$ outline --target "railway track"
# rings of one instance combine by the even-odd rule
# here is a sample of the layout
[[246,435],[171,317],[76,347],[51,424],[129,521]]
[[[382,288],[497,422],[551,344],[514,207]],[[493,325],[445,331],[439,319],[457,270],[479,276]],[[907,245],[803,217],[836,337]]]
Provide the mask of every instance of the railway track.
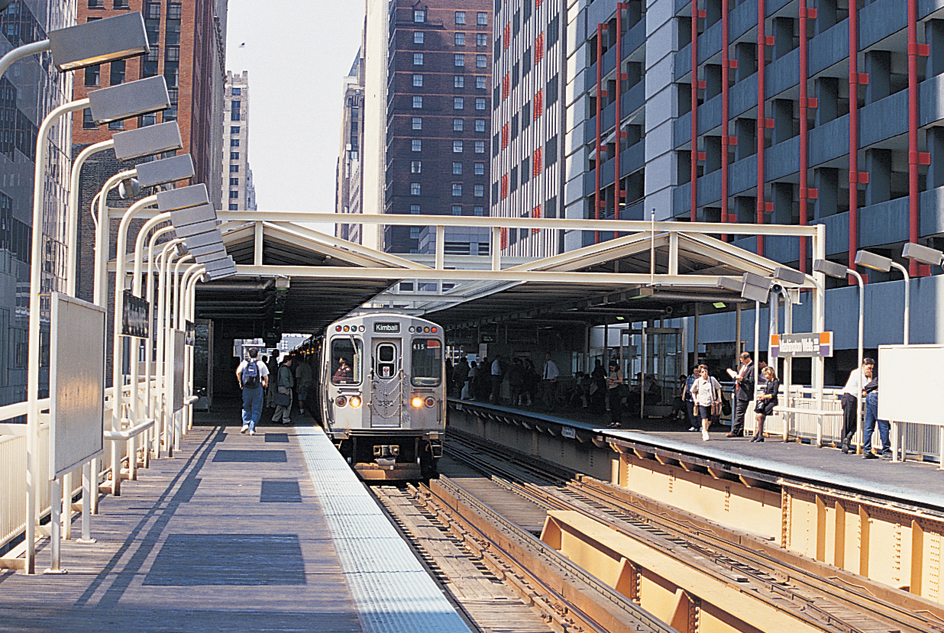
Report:
[[[501,487],[510,493],[549,512],[577,513],[676,562],[701,572],[704,585],[684,588],[696,606],[693,617],[678,628],[699,631],[699,613],[709,609],[699,596],[713,583],[735,588],[739,594],[750,598],[760,609],[788,616],[807,629],[848,633],[903,632],[944,633],[944,610],[934,603],[842,570],[783,550],[778,545],[742,532],[733,531],[690,514],[657,503],[628,491],[575,473],[568,473],[499,447],[453,436],[447,446],[447,455],[486,475],[491,485]],[[486,515],[497,524],[509,523],[482,503],[476,505],[474,485],[467,491],[449,479],[445,468],[446,477],[431,483],[432,491],[420,493],[459,506],[458,498],[466,510]],[[629,588],[630,597],[639,599]]]

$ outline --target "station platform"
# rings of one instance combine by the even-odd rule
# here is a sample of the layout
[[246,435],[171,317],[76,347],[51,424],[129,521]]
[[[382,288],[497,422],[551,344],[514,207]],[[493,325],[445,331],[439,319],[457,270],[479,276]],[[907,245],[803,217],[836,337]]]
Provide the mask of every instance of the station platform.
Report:
[[846,454],[830,446],[819,447],[794,440],[784,442],[778,437],[769,437],[763,442],[752,442],[750,437],[728,438],[729,425],[713,425],[710,431],[711,441],[703,442],[700,432],[687,432],[688,422],[658,419],[632,419],[624,414],[622,428],[608,428],[609,413],[591,413],[585,409],[562,407],[549,411],[534,407],[511,407],[476,401],[450,399],[450,405],[468,410],[478,409],[492,416],[522,416],[554,425],[559,428],[570,427],[644,451],[660,452],[667,457],[687,456],[697,463],[723,464],[728,468],[740,469],[750,477],[773,482],[786,479],[884,500],[891,504],[905,504],[944,515],[944,471],[935,463],[910,460],[899,462],[883,459],[865,460],[862,455]]
[[[197,413],[193,431],[183,438],[180,451],[171,458],[152,460],[150,468],[139,470],[138,480],[123,485],[121,497],[103,497],[99,515],[92,517],[93,544],[63,541],[62,562],[66,575],[26,575],[0,570],[0,631],[70,631],[78,633],[112,631],[313,631],[344,633],[402,631],[440,633],[470,630],[321,430],[310,421],[298,426],[262,425],[254,436],[240,434],[239,405],[225,403],[210,413]],[[49,564],[49,550],[38,550],[38,568]]]

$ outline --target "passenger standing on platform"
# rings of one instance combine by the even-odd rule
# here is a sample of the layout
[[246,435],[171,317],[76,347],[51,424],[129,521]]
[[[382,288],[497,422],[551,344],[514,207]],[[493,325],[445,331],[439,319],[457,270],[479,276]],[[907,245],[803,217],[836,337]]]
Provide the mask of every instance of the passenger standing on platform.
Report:
[[[276,376],[279,366],[278,357],[279,359],[279,351],[275,349],[266,364],[269,375]],[[270,382],[266,390],[266,408],[274,407],[273,396],[276,392],[276,381],[270,381]]]
[[454,392],[456,397],[462,398],[462,392],[469,374],[470,367],[466,356],[463,356],[457,364],[456,364],[454,372]]
[[548,409],[554,408],[556,401],[556,396],[557,382],[559,375],[559,371],[556,363],[552,360],[549,351],[545,355],[545,361],[542,373],[543,400],[544,406]]
[[752,442],[764,442],[764,424],[767,416],[772,415],[774,407],[779,404],[778,397],[780,382],[772,367],[765,366],[763,370],[764,383],[763,393],[757,395],[757,403],[755,407],[757,425]]
[[313,383],[313,373],[310,364],[306,361],[304,357],[299,357],[295,364],[295,374],[296,388],[300,414],[304,415],[308,395]]
[[290,356],[285,358],[283,363],[278,369],[276,384],[277,393],[283,396],[288,396],[287,404],[282,405],[277,403],[272,418],[273,423],[291,424],[290,416],[292,405],[292,390],[294,386],[294,375],[292,371],[292,357]]
[[248,350],[249,359],[243,360],[237,368],[236,373],[238,383],[242,392],[242,420],[243,424],[240,432],[255,435],[255,427],[261,416],[264,398],[264,391],[268,383],[268,370],[264,363],[258,360],[258,349],[253,347]]
[[459,397],[464,400],[475,400],[474,391],[475,380],[478,372],[478,367],[476,361],[469,361],[470,368],[467,377]]
[[[863,396],[865,400],[865,427],[863,441],[865,452],[863,456],[866,459],[874,459],[880,457],[891,457],[891,447],[889,437],[890,426],[888,421],[879,419],[877,415],[878,393],[878,378],[877,373],[873,367],[871,371],[871,378],[863,388]],[[878,454],[874,453],[872,449],[876,422],[882,446]]]
[[526,401],[525,406],[532,406],[536,396],[539,379],[536,369],[530,358],[526,358],[523,362],[524,378],[524,384],[522,396]]
[[683,389],[682,397],[686,407],[686,415],[690,423],[689,431],[693,432],[698,431],[700,425],[695,403],[692,393],[692,388],[695,382],[700,376],[700,366],[696,365],[693,369],[691,374],[685,381],[685,385]]
[[857,430],[858,421],[856,417],[857,413],[857,399],[862,395],[864,388],[864,383],[871,379],[875,361],[871,358],[864,358],[862,367],[852,371],[843,389],[840,399],[844,420],[841,450],[845,455],[851,451],[850,444]]
[[523,406],[523,394],[525,382],[525,374],[522,359],[515,357],[508,369],[507,374],[510,392],[512,406]]
[[501,359],[501,355],[496,355],[491,363],[490,369],[491,389],[489,398],[490,402],[501,404],[501,387],[504,377]]
[[605,409],[606,381],[606,373],[600,359],[596,359],[594,368],[591,373],[590,402],[591,410],[602,413]]
[[740,366],[738,371],[728,369],[728,373],[736,382],[735,390],[734,417],[732,428],[726,437],[742,437],[746,412],[750,402],[754,396],[754,366],[750,354],[743,351],[740,355]]
[[694,401],[693,409],[697,408],[698,413],[697,417],[701,420],[701,429],[703,441],[709,441],[710,437],[708,431],[713,406],[720,406],[720,389],[716,389],[714,385],[718,382],[710,377],[707,368],[703,365],[698,367],[699,375],[692,387],[692,393]]
[[621,392],[624,381],[624,377],[622,372],[619,368],[618,360],[611,360],[608,364],[609,371],[606,379],[607,393],[610,405],[611,422],[608,426],[611,428],[620,428],[621,424],[622,408],[622,396]]

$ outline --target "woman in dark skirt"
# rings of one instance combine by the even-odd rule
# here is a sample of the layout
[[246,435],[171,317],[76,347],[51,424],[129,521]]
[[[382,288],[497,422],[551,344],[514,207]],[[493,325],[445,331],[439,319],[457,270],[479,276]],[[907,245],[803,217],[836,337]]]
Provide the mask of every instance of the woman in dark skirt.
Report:
[[755,407],[757,425],[752,442],[764,442],[764,424],[766,417],[772,414],[774,409],[778,404],[778,393],[780,382],[771,366],[766,366],[762,372],[767,381],[765,385],[763,394],[757,396],[757,403]]

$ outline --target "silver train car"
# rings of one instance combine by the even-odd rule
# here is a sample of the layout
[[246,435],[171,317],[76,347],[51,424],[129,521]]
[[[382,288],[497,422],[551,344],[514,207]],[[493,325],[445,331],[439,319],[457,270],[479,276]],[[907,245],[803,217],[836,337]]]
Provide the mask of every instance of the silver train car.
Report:
[[433,474],[442,452],[446,418],[445,343],[442,328],[428,320],[394,313],[379,313],[342,319],[329,326],[320,344],[319,398],[325,431],[364,480],[416,480]]

